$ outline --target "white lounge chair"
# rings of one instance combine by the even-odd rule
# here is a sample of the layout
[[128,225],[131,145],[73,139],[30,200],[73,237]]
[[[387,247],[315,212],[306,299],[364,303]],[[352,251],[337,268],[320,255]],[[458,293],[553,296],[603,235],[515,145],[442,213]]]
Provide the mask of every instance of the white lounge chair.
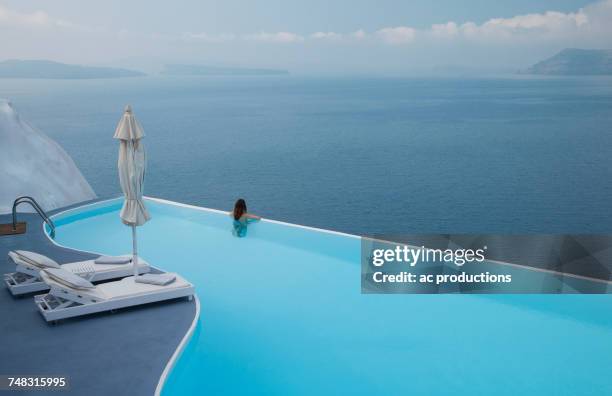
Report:
[[98,285],[88,284],[81,277],[76,284],[74,275],[60,269],[41,270],[41,278],[50,288],[49,293],[35,296],[36,305],[46,321],[53,321],[90,314],[178,298],[187,297],[190,301],[194,293],[194,286],[178,275],[167,273],[166,275],[174,275],[174,280],[170,283],[163,285],[158,285],[136,282],[134,277],[128,277],[121,280],[103,283]]
[[[97,282],[106,280],[122,278],[133,274],[133,269],[131,260],[131,256],[116,256],[115,259],[124,259],[117,262],[125,261],[123,264],[101,264],[94,262],[101,258],[68,263],[60,265],[53,260],[43,255],[26,251],[12,251],[8,253],[9,261],[14,263],[16,266],[15,272],[4,274],[4,280],[12,295],[21,295],[35,292],[48,290],[50,288],[40,278],[40,271],[46,268],[62,268],[72,273],[85,278],[92,282]],[[139,258],[138,263],[138,271],[140,274],[149,272],[150,268],[147,262]],[[108,258],[104,257],[107,262],[113,262]]]

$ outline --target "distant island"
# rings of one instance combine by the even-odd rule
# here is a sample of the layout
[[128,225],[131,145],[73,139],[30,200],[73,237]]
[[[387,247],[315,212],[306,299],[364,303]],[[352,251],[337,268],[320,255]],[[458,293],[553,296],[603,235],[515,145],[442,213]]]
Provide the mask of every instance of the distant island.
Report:
[[61,63],[45,60],[7,60],[0,63],[0,78],[23,78],[46,79],[87,79],[132,77],[145,76],[146,74],[142,72],[118,68],[98,67],[75,65]]
[[612,50],[564,49],[555,55],[547,59],[537,63],[522,73],[526,74],[549,75],[612,75]]
[[253,76],[276,75],[286,75],[290,73],[286,70],[273,69],[251,68],[219,67],[200,65],[174,64],[166,65],[161,74],[168,75],[183,76],[204,75],[213,76],[217,75],[228,76]]

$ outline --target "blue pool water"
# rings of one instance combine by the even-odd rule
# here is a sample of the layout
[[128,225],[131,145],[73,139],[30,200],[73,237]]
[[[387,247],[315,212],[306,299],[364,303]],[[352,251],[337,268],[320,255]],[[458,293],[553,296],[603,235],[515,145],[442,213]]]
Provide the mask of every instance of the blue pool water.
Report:
[[0,95],[13,101],[23,117],[58,141],[73,158],[100,197],[113,197],[121,194],[116,169],[117,147],[112,135],[126,102],[131,103],[145,130],[149,164],[145,193],[201,206],[230,209],[237,197],[245,197],[253,213],[294,223],[360,234],[400,233],[612,233],[612,132],[612,77],[535,78],[524,76],[473,79],[415,78],[328,78],[293,76],[261,78],[151,77],[133,79],[70,81],[0,79]]
[[[192,394],[319,395],[323,394],[436,395],[612,395],[612,298],[607,295],[519,295],[515,296],[429,295],[362,295],[360,291],[359,238],[264,221],[250,226],[247,238],[233,238],[231,221],[227,214],[148,201],[153,220],[139,229],[140,254],[155,266],[178,272],[195,284],[202,308],[197,330],[168,378],[162,394],[168,396]],[[66,213],[58,217],[57,243],[75,248],[109,254],[121,254],[131,251],[130,230],[118,220],[119,201],[112,201]]]

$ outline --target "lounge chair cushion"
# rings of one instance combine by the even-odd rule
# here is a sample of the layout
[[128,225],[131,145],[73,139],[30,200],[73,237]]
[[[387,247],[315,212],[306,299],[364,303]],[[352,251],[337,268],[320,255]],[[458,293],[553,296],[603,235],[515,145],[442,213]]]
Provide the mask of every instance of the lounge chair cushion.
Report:
[[159,274],[145,274],[135,277],[135,281],[140,283],[144,283],[163,286],[167,285],[175,281],[176,277],[174,274],[168,273],[163,273]]
[[95,288],[95,285],[83,278],[70,272],[60,268],[49,268],[44,270],[47,275],[51,278],[57,282],[69,287],[77,289],[91,289]]
[[34,252],[22,250],[16,250],[15,252],[19,258],[28,263],[35,266],[49,268],[62,268],[57,262],[52,259],[48,257]]
[[132,257],[124,256],[101,256],[94,260],[95,265],[96,264],[115,264],[120,265],[129,263],[132,261]]

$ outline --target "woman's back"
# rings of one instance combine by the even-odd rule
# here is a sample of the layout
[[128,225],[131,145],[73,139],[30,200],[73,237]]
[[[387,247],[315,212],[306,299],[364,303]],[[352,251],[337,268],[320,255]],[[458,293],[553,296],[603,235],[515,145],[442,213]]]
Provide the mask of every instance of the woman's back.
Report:
[[238,237],[242,237],[246,236],[248,220],[248,218],[246,215],[242,215],[239,219],[233,219],[233,231],[234,235]]
[[238,199],[235,204],[234,209],[230,214],[231,214],[233,221],[233,234],[238,237],[242,237],[246,236],[248,223],[260,220],[260,217],[247,213],[246,202],[242,199]]

